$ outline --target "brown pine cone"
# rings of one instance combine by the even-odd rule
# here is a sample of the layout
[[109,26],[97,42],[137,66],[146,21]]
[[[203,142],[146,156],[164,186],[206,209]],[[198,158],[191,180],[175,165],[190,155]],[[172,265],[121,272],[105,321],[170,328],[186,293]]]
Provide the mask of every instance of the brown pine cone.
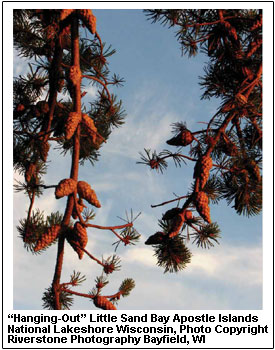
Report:
[[82,117],[81,113],[74,112],[70,112],[65,124],[65,136],[66,140],[72,139],[71,138],[75,132],[78,125],[81,121]]
[[40,156],[44,163],[45,162],[46,162],[48,154],[50,147],[50,146],[49,142],[48,142],[41,140],[39,150]]
[[173,220],[172,226],[169,232],[169,237],[171,238],[175,236],[179,233],[182,226],[184,224],[185,218],[183,213],[178,213]]
[[44,234],[38,239],[34,248],[34,252],[40,251],[42,249],[46,247],[52,243],[57,237],[61,229],[61,226],[59,225],[53,225],[53,226],[48,228],[45,234]]
[[88,240],[87,232],[85,227],[79,222],[76,222],[74,226],[73,230],[69,230],[66,236],[67,240],[78,255],[79,259],[82,259],[84,252],[81,248],[85,248],[87,244]]
[[176,207],[174,208],[173,208],[165,212],[167,213],[163,214],[162,220],[170,220],[174,218],[175,216],[181,212],[181,208]]
[[176,136],[167,141],[167,144],[175,146],[186,146],[192,143],[193,139],[194,139],[193,134],[187,129],[184,130]]
[[212,158],[209,156],[202,156],[202,158],[197,161],[194,171],[194,178],[199,178],[200,180],[200,188],[202,189],[205,185],[209,177],[210,170],[212,167]]
[[197,211],[200,215],[206,222],[211,223],[210,210],[208,203],[209,202],[208,197],[206,193],[202,191],[195,193],[194,203]]
[[26,170],[25,175],[25,179],[28,184],[35,175],[36,173],[36,164],[34,163],[30,163]]
[[156,233],[152,235],[145,241],[145,245],[151,245],[158,244],[162,243],[165,237],[165,234],[162,232],[156,232]]
[[95,192],[91,187],[89,184],[84,181],[79,181],[77,184],[77,191],[79,196],[87,201],[92,205],[98,208],[102,207],[101,206],[100,202],[98,200]]
[[60,181],[55,190],[55,195],[56,199],[63,198],[61,197],[67,196],[74,192],[77,187],[77,183],[74,179],[68,178],[70,179],[64,179]]
[[194,139],[193,135],[190,131],[186,129],[187,130],[182,131],[181,135],[182,145],[185,146],[190,145],[188,144],[192,143],[193,139]]
[[83,22],[89,31],[93,34],[97,33],[96,32],[96,17],[93,15],[91,10],[87,9],[79,9],[78,11],[77,9],[78,15],[78,16]]
[[82,117],[82,124],[84,125],[87,132],[92,139],[93,143],[96,143],[97,133],[97,128],[95,127],[93,119],[88,116],[87,114],[83,114]]
[[116,310],[116,308],[106,297],[102,296],[97,296],[93,298],[93,299],[95,306],[104,310]]
[[[77,205],[78,211],[81,213],[83,210],[85,206],[86,209],[86,207],[83,202],[82,199],[79,199]],[[72,212],[72,215],[73,219],[77,219],[78,217],[77,211],[75,207],[75,205]]]
[[212,158],[208,156],[203,156],[201,160],[201,187],[202,189],[205,185],[209,177],[210,170],[212,167]]
[[74,226],[74,232],[76,236],[77,236],[79,240],[79,245],[80,243],[81,247],[85,248],[86,245],[88,241],[87,230],[86,232],[86,227],[81,224],[80,222],[76,222]]

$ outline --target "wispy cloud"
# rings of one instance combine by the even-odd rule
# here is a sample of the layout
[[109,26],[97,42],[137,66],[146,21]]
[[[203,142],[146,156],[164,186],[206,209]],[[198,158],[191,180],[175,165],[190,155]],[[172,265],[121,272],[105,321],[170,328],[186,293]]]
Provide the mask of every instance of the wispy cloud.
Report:
[[[191,262],[183,273],[188,276],[196,276],[201,275],[208,278],[238,285],[256,285],[260,286],[262,283],[262,256],[260,247],[240,247],[226,246],[219,249],[206,251],[199,253],[198,251],[194,252]],[[125,253],[124,256],[125,260],[149,267],[153,268],[156,263],[156,258],[153,256],[155,251],[151,248],[141,248],[139,247]]]

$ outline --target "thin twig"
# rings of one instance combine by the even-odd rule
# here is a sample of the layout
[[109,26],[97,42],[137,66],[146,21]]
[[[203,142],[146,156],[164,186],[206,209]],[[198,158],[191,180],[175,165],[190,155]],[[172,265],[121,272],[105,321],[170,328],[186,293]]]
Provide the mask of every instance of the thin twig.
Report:
[[182,200],[181,199],[189,197],[190,196],[186,195],[184,196],[178,197],[174,199],[168,201],[155,205],[151,205],[152,209],[153,208],[165,205],[178,200]]

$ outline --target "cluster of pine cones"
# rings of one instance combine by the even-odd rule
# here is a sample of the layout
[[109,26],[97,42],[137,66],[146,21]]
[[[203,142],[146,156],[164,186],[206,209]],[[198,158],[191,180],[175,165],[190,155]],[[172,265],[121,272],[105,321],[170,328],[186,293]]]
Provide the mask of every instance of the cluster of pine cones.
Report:
[[193,218],[193,215],[191,211],[186,209],[182,212],[181,208],[176,207],[169,210],[163,215],[162,220],[168,221],[170,222],[169,226],[170,228],[166,235],[164,232],[159,231],[152,235],[146,240],[145,244],[147,245],[151,245],[160,244],[167,239],[172,238],[179,234],[183,224],[187,222]]
[[75,112],[70,112],[66,122],[65,125],[65,136],[66,140],[70,140],[74,134],[79,124],[81,123],[84,127],[87,133],[92,139],[95,144],[98,133],[97,135],[97,129],[93,121],[88,115]]
[[[72,214],[73,218],[76,219],[78,218],[78,212],[81,213],[84,207],[83,200],[84,199],[90,203],[90,204],[100,209],[101,205],[97,198],[96,194],[89,184],[84,181],[77,181],[70,178],[61,180],[57,186],[55,191],[55,195],[57,199],[67,196],[77,191],[79,197],[76,204],[77,208],[74,206]],[[67,240],[73,248],[77,253],[80,259],[82,259],[84,253],[83,249],[87,245],[88,239],[86,228],[81,222],[77,221],[74,225],[74,227],[68,227],[64,233]],[[56,240],[61,231],[61,225],[54,225],[51,227],[47,228],[46,232],[39,237],[34,248],[34,251],[37,252],[43,249],[48,246]]]
[[92,205],[100,209],[101,205],[97,197],[95,192],[87,182],[83,181],[77,181],[73,179],[69,178],[70,179],[64,179],[60,181],[56,188],[55,193],[56,199],[63,198],[61,197],[68,196],[76,191],[77,191],[78,194],[80,199],[79,205],[84,207],[81,201],[82,197],[84,199]]

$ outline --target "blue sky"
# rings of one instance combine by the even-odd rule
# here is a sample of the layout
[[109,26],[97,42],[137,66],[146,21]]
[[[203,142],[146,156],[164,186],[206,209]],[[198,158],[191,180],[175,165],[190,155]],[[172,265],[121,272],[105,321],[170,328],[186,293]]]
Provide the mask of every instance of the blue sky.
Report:
[[[141,10],[94,10],[97,20],[97,30],[104,42],[113,46],[118,52],[109,59],[111,72],[117,73],[126,79],[124,87],[114,90],[122,101],[127,114],[126,123],[119,129],[115,129],[107,143],[102,149],[100,160],[94,168],[88,163],[80,169],[79,179],[89,182],[96,191],[102,206],[97,212],[95,223],[101,225],[113,225],[122,223],[116,216],[124,216],[125,210],[133,209],[134,213],[143,212],[136,222],[136,227],[142,236],[137,246],[119,247],[117,253],[122,259],[122,270],[111,275],[106,293],[115,292],[124,278],[131,277],[135,279],[136,287],[130,296],[121,300],[117,306],[121,309],[169,310],[204,309],[262,309],[262,225],[261,216],[249,218],[238,216],[225,202],[211,207],[211,219],[218,222],[222,233],[220,245],[206,251],[189,244],[193,257],[187,268],[177,274],[163,274],[163,269],[156,266],[153,248],[144,245],[145,239],[158,230],[158,218],[173,205],[153,209],[149,206],[174,198],[172,194],[185,195],[192,181],[193,164],[176,168],[170,163],[167,171],[162,175],[152,171],[143,165],[136,164],[139,159],[139,152],[146,148],[159,151],[165,148],[174,149],[165,144],[171,133],[170,124],[183,120],[192,131],[201,129],[204,122],[209,120],[217,108],[217,101],[202,101],[198,76],[203,74],[203,66],[208,57],[200,55],[190,59],[181,55],[180,47],[174,36],[173,29],[149,22]],[[39,256],[34,256],[25,250],[14,228],[14,309],[40,309],[42,292],[50,285],[54,271],[56,246],[51,247]],[[66,247],[62,281],[66,282],[73,270],[82,271],[88,279],[80,290],[88,292],[93,286],[94,279],[102,270],[85,256],[80,262],[70,247]],[[109,231],[89,230],[88,250],[98,257],[111,255],[114,250],[112,244],[115,240]],[[49,170],[44,180],[46,184],[57,184],[61,179],[69,177],[70,157],[57,158],[51,151]],[[65,199],[55,201],[53,189],[48,189],[36,203],[36,207],[43,208],[46,214],[56,210],[64,211]],[[20,218],[25,217],[28,201],[22,194],[14,194],[14,227]],[[94,309],[93,304],[88,300],[76,297],[73,309]],[[25,67],[24,62],[14,54],[14,75],[23,74]],[[92,99],[95,93],[94,88],[88,87],[85,103]],[[168,296],[173,289],[173,297]],[[21,179],[16,173],[14,178]]]

